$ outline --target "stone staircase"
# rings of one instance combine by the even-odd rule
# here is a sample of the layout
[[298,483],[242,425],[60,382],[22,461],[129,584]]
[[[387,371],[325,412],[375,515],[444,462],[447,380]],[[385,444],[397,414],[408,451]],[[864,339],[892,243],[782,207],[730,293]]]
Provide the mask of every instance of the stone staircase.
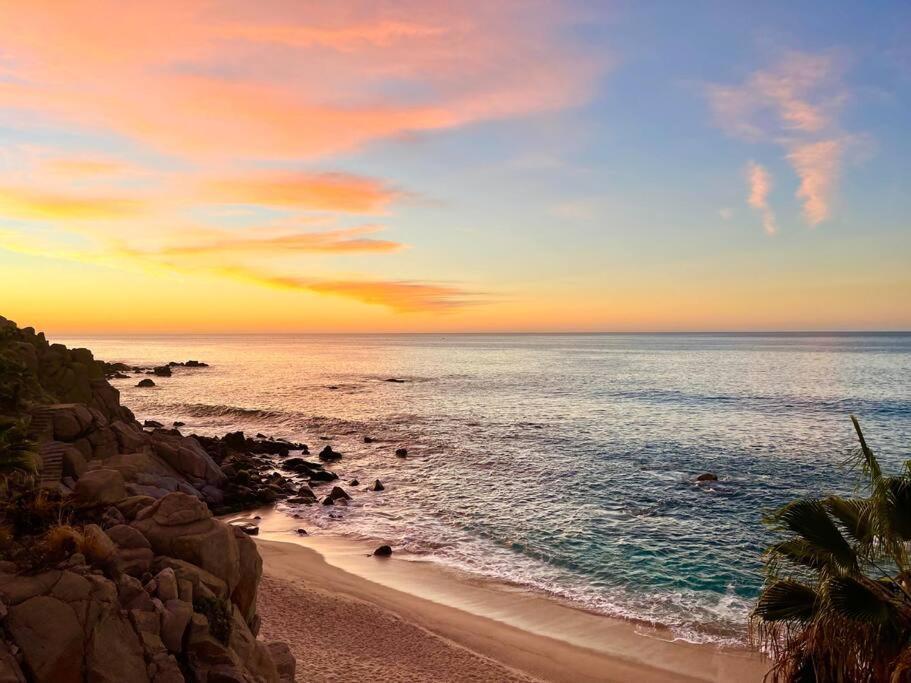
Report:
[[40,445],[39,452],[42,462],[39,478],[39,485],[43,488],[54,488],[59,485],[63,474],[63,456],[68,445],[61,442],[50,441]]
[[33,440],[40,443],[53,439],[53,409],[49,406],[40,406],[32,410],[28,436]]
[[39,485],[43,488],[54,488],[59,485],[63,472],[63,455],[67,445],[60,442],[53,441],[53,409],[49,406],[40,406],[32,410],[28,436],[37,443],[40,459]]

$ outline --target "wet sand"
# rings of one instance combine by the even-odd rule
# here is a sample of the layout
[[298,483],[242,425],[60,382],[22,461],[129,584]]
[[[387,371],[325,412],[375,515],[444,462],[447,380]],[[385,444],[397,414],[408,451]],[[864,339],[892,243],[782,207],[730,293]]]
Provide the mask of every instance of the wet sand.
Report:
[[353,681],[380,678],[393,681],[513,681],[534,680],[575,682],[628,681],[643,683],[670,681],[760,681],[768,667],[762,657],[751,651],[677,641],[664,629],[587,612],[523,589],[479,580],[399,552],[391,558],[369,557],[373,545],[330,536],[297,536],[297,521],[278,513],[263,511],[257,542],[265,563],[258,607],[263,620],[262,638],[288,641],[298,660],[298,681]]

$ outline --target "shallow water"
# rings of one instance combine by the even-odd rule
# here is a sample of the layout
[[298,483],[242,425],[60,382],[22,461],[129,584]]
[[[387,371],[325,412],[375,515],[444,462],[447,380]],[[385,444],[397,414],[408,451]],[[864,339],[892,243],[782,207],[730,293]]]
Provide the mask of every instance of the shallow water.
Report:
[[[236,429],[306,441],[314,452],[328,442],[345,456],[335,469],[343,479],[382,480],[388,490],[379,494],[360,492],[349,508],[303,508],[311,529],[387,541],[447,565],[544,590],[599,611],[667,624],[680,636],[695,640],[741,639],[747,612],[761,582],[760,554],[769,537],[759,520],[762,513],[799,495],[852,490],[855,479],[839,465],[855,443],[848,414],[857,414],[882,462],[897,467],[911,452],[911,335],[780,335],[365,335],[106,337],[53,339],[93,349],[97,358],[143,365],[198,358],[212,365],[203,369],[179,368],[154,389],[135,389],[136,378],[113,381],[139,418],[187,422],[182,432],[211,434]],[[721,482],[696,486],[694,475],[716,471]],[[408,459],[393,456],[398,446],[408,447]],[[365,434],[379,441],[364,445]]]

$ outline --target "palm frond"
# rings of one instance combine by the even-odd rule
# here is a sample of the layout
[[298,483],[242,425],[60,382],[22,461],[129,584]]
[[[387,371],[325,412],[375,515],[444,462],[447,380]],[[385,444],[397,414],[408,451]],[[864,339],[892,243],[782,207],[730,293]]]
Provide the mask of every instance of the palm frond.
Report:
[[889,600],[884,598],[882,592],[873,590],[860,581],[850,577],[834,577],[826,583],[827,597],[837,613],[847,619],[874,625],[884,625],[890,623],[897,616],[894,608]]
[[780,580],[766,587],[763,591],[754,609],[753,616],[767,622],[790,621],[807,622],[815,615],[819,597],[813,588],[792,580]]
[[828,513],[826,507],[821,501],[813,499],[798,499],[780,509],[775,513],[774,518],[779,525],[791,531],[830,556],[834,564],[844,571],[854,571],[857,567],[857,556]]

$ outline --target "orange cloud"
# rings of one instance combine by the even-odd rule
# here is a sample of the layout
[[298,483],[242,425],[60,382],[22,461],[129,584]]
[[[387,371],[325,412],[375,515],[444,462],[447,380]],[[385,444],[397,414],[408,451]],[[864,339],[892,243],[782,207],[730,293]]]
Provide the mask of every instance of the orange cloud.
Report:
[[443,34],[446,29],[402,21],[382,20],[372,24],[361,24],[336,28],[315,28],[308,26],[293,26],[278,24],[238,24],[221,27],[219,32],[226,37],[238,38],[254,42],[281,44],[298,47],[322,46],[345,51],[364,46],[385,47],[404,39],[433,36]]
[[768,202],[768,197],[771,191],[772,183],[771,176],[763,166],[751,161],[747,167],[747,176],[749,187],[748,204],[761,213],[763,226],[766,233],[773,236],[777,231],[775,215]]
[[340,173],[288,173],[263,173],[232,178],[205,181],[199,186],[198,196],[204,200],[222,203],[267,205],[305,210],[332,211],[351,213],[380,213],[399,194],[375,179]]
[[0,216],[23,219],[52,220],[112,220],[136,216],[144,210],[144,203],[139,201],[114,197],[87,197],[15,187],[0,187]]
[[448,310],[468,305],[469,293],[454,287],[431,283],[369,280],[344,280],[324,281],[260,273],[250,269],[225,268],[218,270],[221,274],[266,286],[339,296],[356,300],[366,304],[386,306],[400,312],[411,313]]
[[377,231],[377,226],[360,226],[362,227],[329,231],[278,235],[261,237],[239,237],[224,235],[198,243],[167,246],[160,249],[155,253],[162,256],[182,256],[236,253],[243,254],[262,253],[273,254],[296,253],[390,252],[399,250],[405,246],[398,242],[358,237],[360,235]]
[[[235,3],[224,0],[142,3],[95,0],[86,5],[0,0],[4,51],[19,79],[0,84],[3,107],[29,111],[35,117],[126,135],[149,146],[183,156],[285,158],[321,155],[410,131],[441,129],[487,119],[518,116],[570,106],[585,101],[608,63],[578,49],[559,29],[572,19],[564,9],[544,0],[466,5],[444,2],[340,0],[332,3]],[[355,24],[350,17],[368,18]]]
[[63,176],[76,178],[81,177],[104,176],[116,175],[128,171],[130,167],[121,161],[99,157],[88,157],[84,158],[74,157],[61,157],[49,159],[43,162],[43,167],[51,173]]
[[843,141],[835,139],[831,139],[794,146],[788,157],[800,179],[800,185],[795,195],[803,201],[803,210],[805,218],[811,226],[816,226],[830,216],[830,202],[839,171],[839,165],[843,147]]

